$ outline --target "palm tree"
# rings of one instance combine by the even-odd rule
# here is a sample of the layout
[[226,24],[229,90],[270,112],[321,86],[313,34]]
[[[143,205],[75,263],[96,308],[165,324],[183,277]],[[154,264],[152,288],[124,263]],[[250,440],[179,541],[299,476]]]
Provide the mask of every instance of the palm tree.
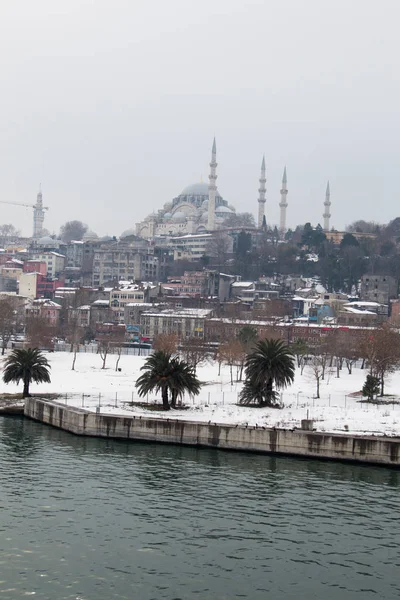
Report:
[[23,398],[29,396],[29,386],[32,381],[39,383],[44,382],[49,383],[51,382],[49,369],[51,368],[47,360],[41,351],[36,348],[30,348],[26,349],[14,349],[7,357],[4,362],[3,381],[7,384],[11,382],[19,383],[21,379],[24,385],[23,390]]
[[153,353],[146,361],[141,370],[146,371],[137,379],[136,386],[141,397],[153,391],[157,392],[161,391],[164,410],[170,410],[169,399],[169,392],[171,395],[171,404],[174,408],[178,397],[182,397],[185,392],[196,395],[200,392],[201,385],[194,372],[193,367],[176,357],[173,357],[170,353],[159,350]]
[[246,360],[245,367],[245,382],[242,390],[240,394],[240,404],[247,404],[255,403],[261,406],[275,406],[277,402],[277,393],[274,387],[278,389],[285,387],[293,382],[295,373],[294,358],[288,346],[283,342],[279,340],[263,340],[256,343],[254,351],[249,354]]
[[171,407],[175,408],[177,399],[183,397],[184,393],[187,392],[192,395],[198,395],[202,386],[196,376],[195,366],[177,358],[173,358],[171,361],[171,365],[173,374],[171,385]]

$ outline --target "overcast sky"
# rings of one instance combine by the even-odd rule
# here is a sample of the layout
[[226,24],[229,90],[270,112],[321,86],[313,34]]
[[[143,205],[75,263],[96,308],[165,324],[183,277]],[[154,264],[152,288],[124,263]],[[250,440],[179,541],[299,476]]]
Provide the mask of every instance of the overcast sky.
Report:
[[[41,181],[45,205],[50,207],[44,226],[55,233],[66,220],[81,219],[99,234],[117,235],[179,194],[186,185],[207,178],[213,135],[217,139],[218,187],[221,195],[239,210],[256,213],[260,164],[264,152],[267,165],[267,222],[278,223],[280,186],[284,164],[288,173],[288,225],[322,222],[323,204],[327,178],[331,186],[331,224],[339,229],[357,218],[386,222],[400,215],[398,170],[400,129],[399,36],[400,1],[393,0],[1,0],[0,9],[1,112],[0,143],[3,200],[33,203]],[[32,209],[2,204],[0,223],[12,222],[30,236],[32,229]]]

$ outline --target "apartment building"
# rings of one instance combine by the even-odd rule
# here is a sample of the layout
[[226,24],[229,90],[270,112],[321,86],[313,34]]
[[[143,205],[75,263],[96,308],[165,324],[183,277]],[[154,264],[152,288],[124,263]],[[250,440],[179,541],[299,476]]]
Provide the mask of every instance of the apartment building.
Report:
[[141,328],[142,336],[153,340],[157,335],[164,334],[175,334],[181,339],[193,337],[204,338],[205,322],[213,313],[212,309],[164,309],[154,312],[143,312],[141,316]]
[[174,260],[180,260],[199,261],[202,256],[206,255],[208,246],[213,235],[208,233],[204,233],[200,234],[189,234],[170,238],[169,244],[173,251],[174,255]]
[[144,284],[123,283],[119,285],[118,289],[112,289],[110,296],[110,305],[114,315],[115,321],[119,323],[124,323],[126,314],[125,311],[125,307],[128,303],[131,305],[135,303],[141,304],[146,303],[152,298],[156,298],[158,291],[158,286],[144,283]]
[[31,257],[34,259],[46,263],[46,273],[49,278],[54,278],[59,277],[62,272],[64,271],[66,259],[64,255],[56,252],[45,252],[41,253],[36,253]]
[[84,241],[72,241],[66,246],[65,250],[66,262],[65,264],[66,268],[74,268],[81,269],[83,264],[84,248]]
[[361,277],[360,295],[361,301],[370,301],[388,305],[390,299],[396,298],[398,293],[398,282],[394,277],[386,275],[382,275],[380,276],[367,274]]
[[108,282],[114,282],[123,280],[128,281],[158,281],[159,277],[159,259],[154,253],[154,249],[147,241],[143,240],[140,242],[128,245],[121,242],[116,242],[111,246],[101,248],[97,248],[94,252],[93,261],[92,286],[101,286]]

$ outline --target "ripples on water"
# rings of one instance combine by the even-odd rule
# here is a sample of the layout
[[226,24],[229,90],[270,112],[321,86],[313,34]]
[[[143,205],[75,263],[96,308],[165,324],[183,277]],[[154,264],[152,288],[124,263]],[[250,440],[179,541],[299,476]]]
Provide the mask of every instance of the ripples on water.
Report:
[[384,469],[166,446],[80,438],[28,421],[4,417],[0,422],[0,599],[14,600],[31,595],[40,600],[188,600],[272,599],[276,600],[399,599],[400,585],[398,578],[400,529],[398,499],[400,473]]

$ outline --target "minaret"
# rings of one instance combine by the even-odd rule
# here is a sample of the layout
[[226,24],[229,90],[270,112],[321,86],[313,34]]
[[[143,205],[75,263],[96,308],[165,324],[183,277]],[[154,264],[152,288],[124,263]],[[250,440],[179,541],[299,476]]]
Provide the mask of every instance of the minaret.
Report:
[[266,191],[266,177],[265,172],[266,174],[265,161],[265,156],[263,156],[261,167],[261,173],[259,181],[260,185],[259,189],[258,208],[258,228],[262,229],[264,216],[265,215]]
[[282,188],[280,191],[281,196],[281,200],[279,204],[280,208],[280,234],[282,238],[286,231],[286,210],[288,205],[287,200],[287,196],[288,192],[287,187],[287,178],[286,165],[283,173],[282,184]]
[[330,187],[329,182],[328,180],[327,185],[325,199],[324,204],[325,210],[323,215],[324,221],[324,231],[329,231],[329,220],[331,216],[330,211],[331,202],[330,201]]
[[207,229],[211,231],[215,230],[215,201],[217,188],[216,183],[217,176],[216,173],[217,162],[216,161],[216,142],[214,137],[212,149],[212,156],[210,165],[209,186],[208,215]]
[[33,238],[36,239],[42,237],[43,226],[44,218],[44,211],[42,195],[41,188],[37,195],[37,201],[34,206],[33,221]]

